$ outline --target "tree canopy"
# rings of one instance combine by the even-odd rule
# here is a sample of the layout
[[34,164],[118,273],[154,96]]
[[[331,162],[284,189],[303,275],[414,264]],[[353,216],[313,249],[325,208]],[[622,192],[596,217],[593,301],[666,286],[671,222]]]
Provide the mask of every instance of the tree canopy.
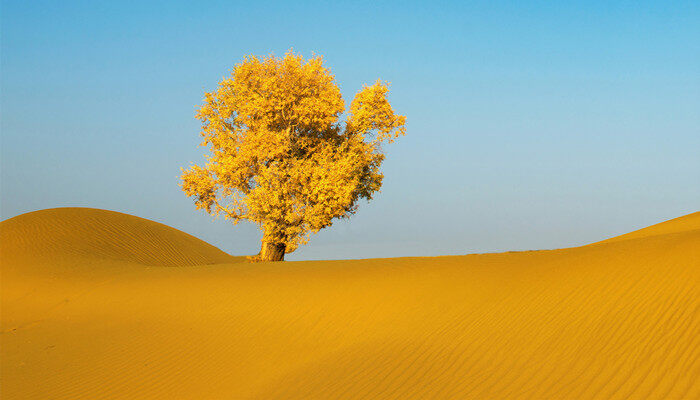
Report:
[[331,225],[335,219],[348,217],[357,211],[359,199],[371,200],[374,193],[380,189],[383,177],[380,167],[385,157],[381,145],[405,134],[405,117],[395,114],[387,99],[389,84],[378,80],[370,86],[366,85],[355,95],[344,122],[340,119],[346,109],[339,87],[320,55],[305,59],[289,50],[284,57],[266,56],[247,56],[218,85],[216,90],[205,94],[204,103],[195,115],[202,123],[202,145],[210,148],[204,166],[194,165],[183,171],[181,185],[183,191],[194,200],[197,208],[234,221],[249,220],[259,225],[263,231],[261,260],[282,260],[285,254],[308,242],[309,235]]

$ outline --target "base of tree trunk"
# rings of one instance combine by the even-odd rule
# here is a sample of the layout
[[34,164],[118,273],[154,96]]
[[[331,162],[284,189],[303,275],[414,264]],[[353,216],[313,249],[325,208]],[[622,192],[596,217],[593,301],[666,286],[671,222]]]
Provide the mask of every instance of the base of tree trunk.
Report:
[[286,245],[283,243],[277,243],[263,242],[261,247],[261,251],[259,255],[259,261],[284,261],[284,257],[286,249]]

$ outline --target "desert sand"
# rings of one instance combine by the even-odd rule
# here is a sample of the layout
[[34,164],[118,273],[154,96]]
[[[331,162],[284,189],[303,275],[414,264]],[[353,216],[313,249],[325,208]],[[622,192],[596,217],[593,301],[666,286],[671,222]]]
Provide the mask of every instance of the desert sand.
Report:
[[135,216],[95,209],[63,208],[28,213],[0,223],[2,290],[0,388],[2,399],[591,399],[700,399],[700,212],[591,245],[567,249],[442,257],[270,263],[247,263],[181,231]]

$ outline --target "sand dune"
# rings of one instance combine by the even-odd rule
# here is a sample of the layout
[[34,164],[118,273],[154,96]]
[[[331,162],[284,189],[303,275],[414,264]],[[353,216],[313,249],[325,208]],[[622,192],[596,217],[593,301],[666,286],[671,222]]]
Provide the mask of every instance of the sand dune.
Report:
[[695,213],[680,217],[644,228],[622,235],[605,240],[598,243],[606,243],[624,240],[642,238],[652,236],[679,233],[700,229],[700,212]]
[[160,224],[122,214],[90,209],[56,209],[27,214],[0,223],[2,266],[2,321],[0,379],[2,399],[107,399],[112,398],[219,399],[700,399],[700,212],[588,246],[558,250],[443,257],[245,264],[190,236]]
[[156,266],[188,266],[229,262],[235,261],[235,258],[199,239],[173,228],[145,219],[112,211],[84,208],[57,208],[28,213],[2,222],[0,231],[3,254],[9,257],[23,259],[30,258],[73,259],[77,257],[86,257]]

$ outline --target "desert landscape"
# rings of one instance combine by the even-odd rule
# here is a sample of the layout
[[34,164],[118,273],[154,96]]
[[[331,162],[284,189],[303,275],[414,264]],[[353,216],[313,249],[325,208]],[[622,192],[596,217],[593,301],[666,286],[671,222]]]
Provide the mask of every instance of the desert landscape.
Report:
[[638,399],[700,399],[700,211],[617,237],[576,248],[440,257],[248,263],[245,257],[232,256],[186,233],[152,221],[112,211],[84,208],[57,208],[28,213],[0,222],[2,266],[2,339],[0,379],[3,399],[159,399]]
[[650,400],[700,400],[700,99],[700,2],[301,1],[0,1],[0,400]]

